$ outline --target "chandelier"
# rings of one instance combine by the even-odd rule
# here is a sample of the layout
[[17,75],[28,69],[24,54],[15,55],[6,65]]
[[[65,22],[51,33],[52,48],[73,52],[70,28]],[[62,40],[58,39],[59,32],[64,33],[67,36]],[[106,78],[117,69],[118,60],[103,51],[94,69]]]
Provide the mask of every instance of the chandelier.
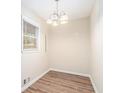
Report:
[[55,0],[56,4],[56,8],[53,12],[49,17],[47,21],[47,23],[52,25],[55,26],[60,25],[58,24],[63,24],[68,23],[68,18],[67,14],[63,11],[60,11],[58,7],[58,4],[59,0]]

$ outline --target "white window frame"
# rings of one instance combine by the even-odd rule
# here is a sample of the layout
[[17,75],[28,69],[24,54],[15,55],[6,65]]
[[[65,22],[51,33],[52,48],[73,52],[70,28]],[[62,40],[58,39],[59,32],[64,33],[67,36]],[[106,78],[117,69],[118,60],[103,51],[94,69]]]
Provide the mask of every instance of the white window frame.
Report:
[[[40,50],[40,44],[41,46],[40,38],[41,34],[40,36],[41,32],[40,34],[40,28],[39,24],[29,18],[25,16],[22,16],[22,34],[21,39],[22,37],[21,41],[22,39],[22,47],[21,45],[22,49],[22,52],[39,52]],[[29,23],[34,26],[38,28],[38,32],[37,39],[35,40],[37,40],[36,43],[37,41],[37,46],[36,44],[37,48],[24,49],[23,46],[23,28],[24,22],[25,20],[28,24]]]

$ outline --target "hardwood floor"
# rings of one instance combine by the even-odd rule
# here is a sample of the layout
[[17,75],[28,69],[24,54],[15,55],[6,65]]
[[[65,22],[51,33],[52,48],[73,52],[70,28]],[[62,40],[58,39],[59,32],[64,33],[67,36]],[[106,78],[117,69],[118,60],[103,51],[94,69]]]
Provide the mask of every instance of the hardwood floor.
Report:
[[35,83],[22,93],[95,93],[90,80],[88,77],[84,77],[82,76],[69,74],[60,72],[53,71],[49,71],[46,75],[41,78]]

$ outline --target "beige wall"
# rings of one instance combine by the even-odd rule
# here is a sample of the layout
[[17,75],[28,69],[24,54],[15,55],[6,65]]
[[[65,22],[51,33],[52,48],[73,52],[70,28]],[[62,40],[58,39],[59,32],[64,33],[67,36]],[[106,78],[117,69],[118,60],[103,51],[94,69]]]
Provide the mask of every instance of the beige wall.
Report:
[[90,72],[95,84],[98,91],[98,93],[103,93],[102,90],[103,90],[102,86],[103,88],[102,82],[103,82],[102,78],[103,74],[103,69],[102,65],[103,67],[102,52],[102,0],[96,0],[96,3],[93,9],[91,16],[91,41],[92,55],[90,67],[90,70],[91,68]]
[[90,35],[89,18],[84,18],[80,19],[71,21],[70,20],[68,24],[60,25],[57,27],[52,27],[50,32],[49,33],[48,38],[49,36],[48,43],[48,59],[51,68],[63,70],[68,71],[80,73],[87,74],[89,73],[89,68],[90,54]]
[[23,80],[28,77],[32,78],[31,79],[31,81],[39,76],[48,69],[49,65],[48,67],[47,56],[47,55],[45,51],[45,42],[44,37],[48,29],[46,28],[48,28],[44,20],[43,20],[39,17],[32,11],[31,10],[26,8],[23,5],[22,7],[22,16],[25,16],[36,22],[36,23],[40,25],[41,36],[40,40],[42,41],[40,42],[41,48],[40,46],[41,51],[35,52],[22,52],[21,60],[22,58],[21,65],[22,65],[21,68],[22,69],[21,72],[22,73],[21,76],[22,87],[24,86],[23,84]]

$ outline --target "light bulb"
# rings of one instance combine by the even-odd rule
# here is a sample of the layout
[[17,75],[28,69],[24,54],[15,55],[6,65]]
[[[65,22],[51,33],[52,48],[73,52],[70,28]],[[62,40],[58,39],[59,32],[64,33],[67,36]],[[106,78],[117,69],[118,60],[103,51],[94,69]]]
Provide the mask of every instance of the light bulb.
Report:
[[60,19],[61,21],[66,20],[68,20],[68,16],[66,15],[64,15],[60,17]]
[[52,20],[48,19],[47,22],[48,24],[52,24]]
[[52,25],[54,26],[58,26],[58,22],[57,21],[53,21]]
[[64,21],[60,21],[60,24],[65,24],[69,22],[66,20],[62,20]]
[[58,20],[58,16],[55,12],[51,17],[52,20]]

